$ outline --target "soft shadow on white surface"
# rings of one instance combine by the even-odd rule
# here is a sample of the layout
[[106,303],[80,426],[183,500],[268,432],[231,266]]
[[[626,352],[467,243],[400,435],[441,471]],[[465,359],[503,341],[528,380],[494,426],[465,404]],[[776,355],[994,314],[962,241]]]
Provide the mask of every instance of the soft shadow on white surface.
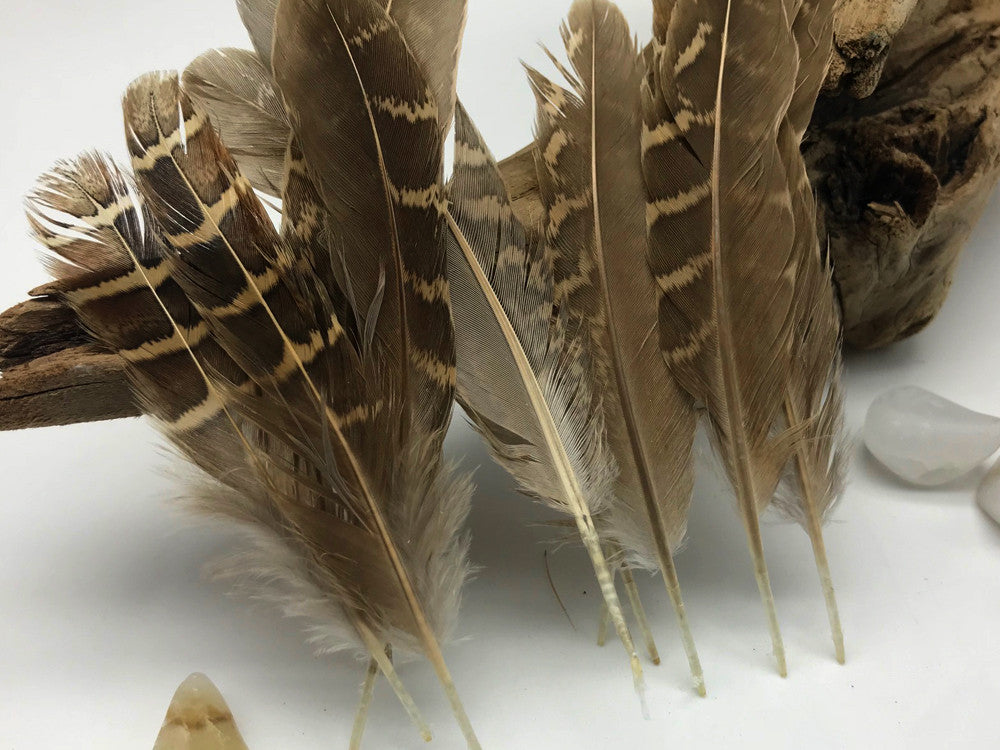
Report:
[[[848,665],[835,664],[808,541],[800,529],[768,518],[764,526],[765,544],[789,656],[790,677],[778,679],[739,521],[728,493],[710,471],[699,479],[686,550],[677,558],[682,586],[708,680],[708,699],[693,695],[669,606],[660,581],[642,575],[640,583],[664,662],[646,669],[652,719],[643,722],[620,644],[594,645],[599,602],[585,555],[572,546],[556,551],[550,513],[515,494],[507,476],[490,462],[459,414],[447,450],[476,474],[479,490],[472,519],[473,558],[482,568],[466,596],[459,641],[448,648],[449,663],[485,748],[609,750],[620,747],[912,748],[989,746],[996,741],[996,705],[1000,698],[1000,529],[974,508],[972,479],[933,492],[901,486],[861,449],[844,502],[826,532],[847,637]],[[135,421],[0,435],[0,707],[0,748],[129,749],[151,746],[173,688],[191,671],[206,671],[223,690],[252,749],[345,747],[364,666],[347,656],[314,658],[293,624],[263,607],[231,599],[201,575],[201,567],[233,542],[225,530],[192,526],[168,502],[178,491],[150,427]],[[123,155],[117,100],[128,79],[151,67],[182,64],[208,46],[244,43],[237,17],[227,0],[74,4],[52,0],[0,11],[0,86],[6,136],[0,144],[0,306],[7,307],[45,277],[30,250],[19,205],[35,176],[58,157],[97,145]],[[849,425],[858,430],[873,395],[892,385],[914,382],[977,410],[1000,414],[997,283],[1000,278],[1000,200],[993,199],[964,256],[951,297],[940,317],[926,332],[889,350],[848,356]],[[558,46],[557,26],[568,3],[472,1],[460,94],[499,156],[521,147],[530,136],[532,101],[517,58],[545,65],[535,40]],[[463,747],[429,668],[417,662],[401,668],[437,734],[436,748]],[[389,691],[380,684],[367,739],[370,748],[415,748],[421,745]],[[623,2],[641,36],[648,25],[648,3]],[[548,583],[545,550],[552,579],[577,629],[570,627]]]

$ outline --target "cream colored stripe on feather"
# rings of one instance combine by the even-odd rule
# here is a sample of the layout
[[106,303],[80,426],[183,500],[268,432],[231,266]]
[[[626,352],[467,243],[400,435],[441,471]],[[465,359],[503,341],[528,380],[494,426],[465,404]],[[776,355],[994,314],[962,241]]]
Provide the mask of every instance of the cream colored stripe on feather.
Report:
[[146,171],[152,169],[160,158],[170,157],[176,148],[194,137],[207,122],[206,117],[197,112],[183,122],[182,126],[168,136],[162,137],[153,145],[145,149],[142,156],[132,156],[132,164],[135,172]]

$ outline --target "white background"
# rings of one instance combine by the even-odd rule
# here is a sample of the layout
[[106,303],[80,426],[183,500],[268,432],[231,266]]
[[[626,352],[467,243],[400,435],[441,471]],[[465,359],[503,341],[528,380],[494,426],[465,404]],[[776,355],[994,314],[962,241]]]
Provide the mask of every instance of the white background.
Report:
[[[847,494],[826,535],[847,637],[848,665],[835,664],[807,538],[796,526],[767,522],[765,544],[789,658],[789,678],[777,677],[737,515],[715,479],[699,481],[687,547],[677,564],[708,683],[708,699],[694,697],[662,585],[649,577],[640,581],[665,660],[646,670],[652,719],[642,720],[619,645],[594,646],[598,601],[587,562],[576,548],[548,554],[552,577],[577,627],[571,628],[548,587],[543,557],[550,533],[534,524],[549,517],[513,492],[510,481],[489,460],[459,416],[448,449],[477,472],[479,490],[472,519],[473,558],[484,569],[467,591],[459,641],[448,648],[448,660],[485,749],[662,747],[868,748],[997,747],[1000,733],[1000,529],[975,509],[972,497],[978,474],[940,491],[902,488],[860,450]],[[345,748],[364,666],[350,658],[313,658],[292,622],[233,598],[201,576],[201,567],[233,541],[224,531],[205,529],[180,516],[169,504],[177,486],[163,469],[170,464],[153,431],[139,420],[0,435],[0,749],[150,748],[173,688],[192,670],[206,671],[223,689],[253,750]],[[246,45],[236,12],[227,0],[110,0],[95,2],[2,0],[0,27],[0,307],[10,306],[43,280],[20,209],[22,196],[52,160],[98,146],[124,157],[118,99],[129,79],[149,69],[181,66],[208,46]],[[946,307],[928,331],[887,351],[848,357],[849,426],[857,430],[872,396],[888,386],[914,382],[981,410],[1000,415],[997,283],[1000,278],[1000,203],[995,196],[967,249]],[[569,3],[547,0],[472,0],[459,92],[498,156],[511,153],[528,141],[534,107],[517,60],[546,65],[536,41],[558,46],[558,24]],[[411,664],[402,672],[436,731],[438,748],[463,746],[426,664]],[[366,746],[375,749],[419,747],[405,716],[383,684],[379,689]],[[649,27],[647,0],[622,2],[641,38]]]

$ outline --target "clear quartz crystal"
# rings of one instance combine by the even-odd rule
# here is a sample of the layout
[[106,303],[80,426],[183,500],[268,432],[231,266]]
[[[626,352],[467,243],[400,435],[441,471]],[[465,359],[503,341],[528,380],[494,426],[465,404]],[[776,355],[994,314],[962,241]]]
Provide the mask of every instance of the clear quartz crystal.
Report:
[[1000,448],[1000,419],[972,411],[917,386],[903,386],[888,390],[877,397],[869,407],[864,428],[865,445],[878,460],[901,478],[917,485],[932,486],[944,484],[967,474]]
[[998,460],[991,469],[983,478],[977,490],[976,499],[981,509],[1000,525],[1000,460]]

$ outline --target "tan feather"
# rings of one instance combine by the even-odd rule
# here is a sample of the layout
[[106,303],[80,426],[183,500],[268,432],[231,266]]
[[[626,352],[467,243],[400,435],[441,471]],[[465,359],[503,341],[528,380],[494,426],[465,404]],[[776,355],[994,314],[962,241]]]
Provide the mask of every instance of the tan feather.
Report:
[[585,348],[567,332],[565,325],[552,326],[556,313],[551,265],[540,251],[528,244],[524,229],[514,216],[496,164],[471,120],[459,104],[456,113],[455,168],[449,191],[452,202],[449,243],[449,274],[455,315],[465,323],[456,330],[459,400],[490,445],[494,457],[517,479],[522,491],[573,517],[591,560],[606,603],[630,659],[637,689],[642,690],[641,669],[592,517],[607,508],[618,471],[605,439],[600,399],[591,386]]
[[555,302],[589,334],[594,388],[604,393],[603,410],[611,448],[620,468],[614,499],[600,520],[607,537],[624,548],[632,562],[661,571],[676,612],[698,692],[705,692],[701,668],[687,622],[671,551],[683,537],[692,488],[691,451],[695,426],[695,409],[689,396],[678,388],[663,360],[657,344],[656,289],[647,266],[644,210],[645,196],[640,147],[641,126],[640,111],[641,59],[621,12],[604,0],[579,0],[572,6],[563,35],[573,72],[563,71],[571,88],[563,88],[529,70],[538,101],[537,160],[542,201],[546,208],[546,246],[554,260]]
[[837,658],[842,664],[845,657],[843,634],[822,534],[822,521],[841,493],[848,462],[848,441],[844,438],[843,393],[841,382],[841,320],[832,280],[832,271],[817,239],[815,202],[799,147],[825,74],[832,46],[833,0],[801,3],[791,25],[800,57],[795,92],[778,139],[787,174],[795,220],[795,246],[799,261],[795,290],[796,321],[791,343],[791,365],[782,421],[803,435],[795,450],[791,473],[775,500],[780,510],[800,524],[809,534],[825,598]]
[[665,357],[677,381],[691,396],[706,405],[722,459],[739,501],[780,673],[787,671],[759,530],[758,515],[771,501],[778,480],[793,451],[795,431],[775,433],[774,426],[782,412],[790,368],[790,348],[795,312],[793,297],[798,261],[794,247],[795,224],[788,181],[777,139],[794,92],[798,60],[789,20],[782,3],[754,4],[729,0],[678,0],[659,7],[657,17],[670,19],[654,44],[653,68],[644,88],[644,163],[650,198],[647,212],[652,270],[661,289],[660,334]]

